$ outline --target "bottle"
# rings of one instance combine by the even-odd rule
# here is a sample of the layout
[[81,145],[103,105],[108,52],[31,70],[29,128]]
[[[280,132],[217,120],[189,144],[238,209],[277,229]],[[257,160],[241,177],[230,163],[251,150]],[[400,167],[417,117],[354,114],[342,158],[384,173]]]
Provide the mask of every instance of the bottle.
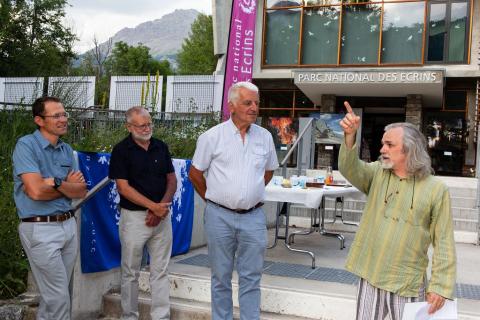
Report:
[[333,184],[333,175],[332,168],[333,167],[329,166],[327,168],[325,180],[325,185],[329,185]]

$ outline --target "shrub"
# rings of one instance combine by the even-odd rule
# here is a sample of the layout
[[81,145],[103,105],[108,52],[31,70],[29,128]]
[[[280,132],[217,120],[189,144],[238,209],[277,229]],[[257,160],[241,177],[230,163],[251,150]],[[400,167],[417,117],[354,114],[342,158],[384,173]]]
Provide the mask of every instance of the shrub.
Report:
[[[11,156],[18,137],[34,132],[35,128],[30,111],[22,110],[0,110],[0,214],[2,218],[0,224],[0,299],[11,298],[25,291],[29,265],[20,242],[17,229],[19,222],[13,198],[13,177]],[[113,146],[129,134],[123,125],[123,121],[106,118],[102,122],[94,119],[76,119],[75,117],[69,120],[69,133],[62,139],[72,145],[74,149],[80,151],[111,152]],[[190,116],[191,119],[163,120],[154,115],[155,127],[154,136],[163,140],[168,146],[173,157],[189,159],[193,156],[197,139],[200,134],[212,126],[218,123],[219,115],[213,114],[202,118]]]
[[26,289],[26,282],[28,271],[28,263],[22,249],[18,235],[17,229],[19,222],[13,199],[13,178],[11,156],[17,139],[27,133],[31,132],[36,128],[32,120],[31,113],[24,110],[19,110],[15,111],[0,111],[0,214],[1,218],[0,229],[0,298],[10,298],[15,296]]

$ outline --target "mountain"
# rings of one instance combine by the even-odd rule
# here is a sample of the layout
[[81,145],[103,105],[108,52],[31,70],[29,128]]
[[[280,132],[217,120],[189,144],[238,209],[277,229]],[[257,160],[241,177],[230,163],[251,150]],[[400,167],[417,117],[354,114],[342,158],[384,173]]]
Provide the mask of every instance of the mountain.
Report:
[[[191,9],[186,10],[178,9],[173,12],[165,15],[158,19],[142,23],[133,28],[125,28],[117,32],[112,38],[114,43],[122,41],[130,45],[136,46],[140,43],[150,48],[150,54],[157,59],[166,59],[172,62],[181,48],[184,39],[188,36],[192,23],[200,13],[197,10]],[[106,42],[100,45],[105,46]]]

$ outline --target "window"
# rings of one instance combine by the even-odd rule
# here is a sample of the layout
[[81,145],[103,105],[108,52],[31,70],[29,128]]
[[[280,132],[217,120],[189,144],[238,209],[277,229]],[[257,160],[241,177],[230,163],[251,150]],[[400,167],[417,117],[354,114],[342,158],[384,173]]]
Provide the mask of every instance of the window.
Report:
[[264,25],[262,65],[266,67],[281,67],[324,66],[368,66],[438,64],[456,64],[467,63],[470,44],[471,7],[474,0],[302,0],[264,0]]
[[460,111],[465,111],[467,107],[467,92],[465,91],[455,91],[451,90],[453,91],[446,91],[445,96],[445,101],[444,110],[453,111],[451,110]]
[[428,40],[426,58],[426,62],[438,63],[442,62],[455,63],[461,63],[466,62],[467,58],[468,32],[468,22],[469,2],[465,1],[431,1],[428,6]]
[[268,109],[275,108],[291,108],[294,99],[293,94],[293,90],[278,90],[272,91],[262,90],[260,96],[262,100],[260,107],[261,109],[268,108]]
[[380,28],[381,5],[373,4],[365,5],[353,5],[344,7],[344,13],[342,22],[341,53],[341,64],[376,64],[378,59],[378,51]]
[[302,2],[302,0],[267,0],[267,8],[289,7],[296,6],[301,6]]
[[267,11],[267,17],[265,47],[265,64],[281,65],[298,64],[298,49],[299,41],[300,19],[301,9],[289,9],[287,10],[277,10]]
[[277,89],[260,89],[260,114],[262,117],[268,115],[287,115],[291,117],[297,117],[307,111],[309,113],[317,111],[318,109],[312,101],[301,91],[296,88],[283,88],[278,87]]
[[338,41],[339,21],[341,7],[323,7],[308,9],[304,9],[303,26],[303,39],[302,64],[337,64]]
[[384,5],[381,60],[382,63],[422,63],[422,47],[424,28],[424,18],[425,2],[408,2],[406,3],[385,3]]
[[466,60],[466,47],[467,31],[468,29],[467,24],[468,10],[468,6],[466,2],[460,3],[452,3],[451,8],[449,34],[448,59],[449,62],[462,62]]

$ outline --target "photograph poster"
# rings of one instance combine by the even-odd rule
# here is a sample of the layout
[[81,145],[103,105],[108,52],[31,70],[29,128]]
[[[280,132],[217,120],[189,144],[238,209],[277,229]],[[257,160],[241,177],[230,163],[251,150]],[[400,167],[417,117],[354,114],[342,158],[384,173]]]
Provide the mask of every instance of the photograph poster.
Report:
[[[340,121],[345,117],[345,113],[311,113],[310,116],[316,119],[316,125],[315,144],[340,144],[343,142],[344,136],[342,127],[340,125]],[[355,114],[361,117],[362,115],[362,109],[358,108],[354,108],[353,110]],[[361,136],[361,125],[357,133],[357,143]]]
[[[262,127],[266,128],[272,135],[276,150],[279,162],[283,160],[289,150],[297,138],[299,125],[298,120],[299,119],[287,117],[263,117],[262,120]],[[297,150],[295,150],[290,157],[287,163],[287,167],[295,167],[297,160],[296,158],[297,154]]]

